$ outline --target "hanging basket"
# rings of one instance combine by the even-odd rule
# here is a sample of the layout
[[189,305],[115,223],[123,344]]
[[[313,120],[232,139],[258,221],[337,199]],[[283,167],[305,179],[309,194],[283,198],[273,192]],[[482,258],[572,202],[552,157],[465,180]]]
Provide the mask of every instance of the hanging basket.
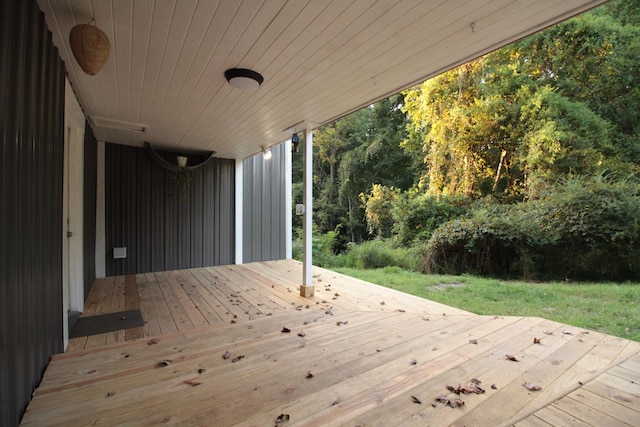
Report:
[[76,60],[84,72],[90,75],[95,75],[104,66],[108,59],[110,51],[110,43],[106,34],[94,25],[88,24],[79,24],[72,28],[69,36],[70,46]]

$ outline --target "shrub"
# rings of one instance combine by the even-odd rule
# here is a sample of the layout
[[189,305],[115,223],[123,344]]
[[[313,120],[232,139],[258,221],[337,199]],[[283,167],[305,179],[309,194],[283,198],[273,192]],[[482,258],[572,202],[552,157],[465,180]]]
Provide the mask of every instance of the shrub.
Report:
[[459,196],[434,196],[426,194],[415,196],[406,193],[398,198],[392,210],[394,235],[399,245],[406,245],[428,241],[432,234],[441,224],[463,215],[468,211],[471,199]]
[[483,275],[512,276],[537,279],[565,279],[626,280],[640,277],[637,261],[640,257],[640,193],[638,184],[631,181],[611,182],[601,176],[588,180],[576,178],[560,183],[554,191],[539,199],[520,203],[510,207],[481,207],[473,211],[469,218],[454,220],[444,224],[435,231],[427,246],[425,260],[425,269],[429,272],[455,273],[466,272]]
[[415,271],[421,271],[423,265],[421,256],[417,250],[412,248],[406,248],[394,247],[392,242],[388,240],[375,239],[358,245],[352,244],[346,253],[341,255],[338,264],[343,267],[359,269],[372,269],[396,266],[406,270]]

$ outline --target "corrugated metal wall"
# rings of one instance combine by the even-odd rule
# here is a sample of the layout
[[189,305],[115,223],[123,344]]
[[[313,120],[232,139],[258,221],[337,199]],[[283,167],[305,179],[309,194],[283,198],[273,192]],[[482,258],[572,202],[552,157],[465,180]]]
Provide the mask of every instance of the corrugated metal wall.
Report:
[[52,354],[62,351],[63,342],[62,263],[62,215],[64,140],[64,68],[35,0],[5,0],[0,3],[0,114],[1,132],[0,169],[0,426],[16,426]]
[[284,259],[286,255],[285,237],[286,211],[289,207],[285,206],[286,164],[284,143],[271,148],[273,157],[266,161],[261,153],[243,161],[243,262],[254,262],[279,259]]
[[96,199],[97,177],[97,141],[90,126],[88,120],[85,124],[84,139],[84,152],[83,205],[84,214],[83,233],[83,244],[84,264],[83,268],[84,288],[84,297],[86,298],[95,279],[95,257],[96,235]]
[[[107,143],[105,150],[105,211],[106,271],[107,276],[115,275],[229,264],[234,262],[234,229],[235,161],[215,158],[191,172],[191,180],[188,193],[183,201],[179,201],[172,184],[174,174],[156,164],[145,149]],[[113,247],[127,247],[127,259],[113,259]]]

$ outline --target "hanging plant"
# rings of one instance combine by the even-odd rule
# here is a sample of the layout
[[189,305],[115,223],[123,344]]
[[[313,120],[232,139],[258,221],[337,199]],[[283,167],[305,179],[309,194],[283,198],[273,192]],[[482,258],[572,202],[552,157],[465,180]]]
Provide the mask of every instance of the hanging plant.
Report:
[[174,170],[173,183],[174,192],[179,202],[183,202],[186,198],[189,190],[191,179],[191,170],[187,167],[178,167]]

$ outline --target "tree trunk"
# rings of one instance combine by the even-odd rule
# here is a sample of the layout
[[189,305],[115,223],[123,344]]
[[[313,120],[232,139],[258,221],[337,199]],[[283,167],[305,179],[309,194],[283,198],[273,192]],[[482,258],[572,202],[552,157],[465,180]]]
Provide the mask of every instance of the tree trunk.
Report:
[[502,168],[505,162],[507,152],[506,150],[502,150],[500,160],[497,169],[492,190],[494,192],[496,191],[501,175]]

